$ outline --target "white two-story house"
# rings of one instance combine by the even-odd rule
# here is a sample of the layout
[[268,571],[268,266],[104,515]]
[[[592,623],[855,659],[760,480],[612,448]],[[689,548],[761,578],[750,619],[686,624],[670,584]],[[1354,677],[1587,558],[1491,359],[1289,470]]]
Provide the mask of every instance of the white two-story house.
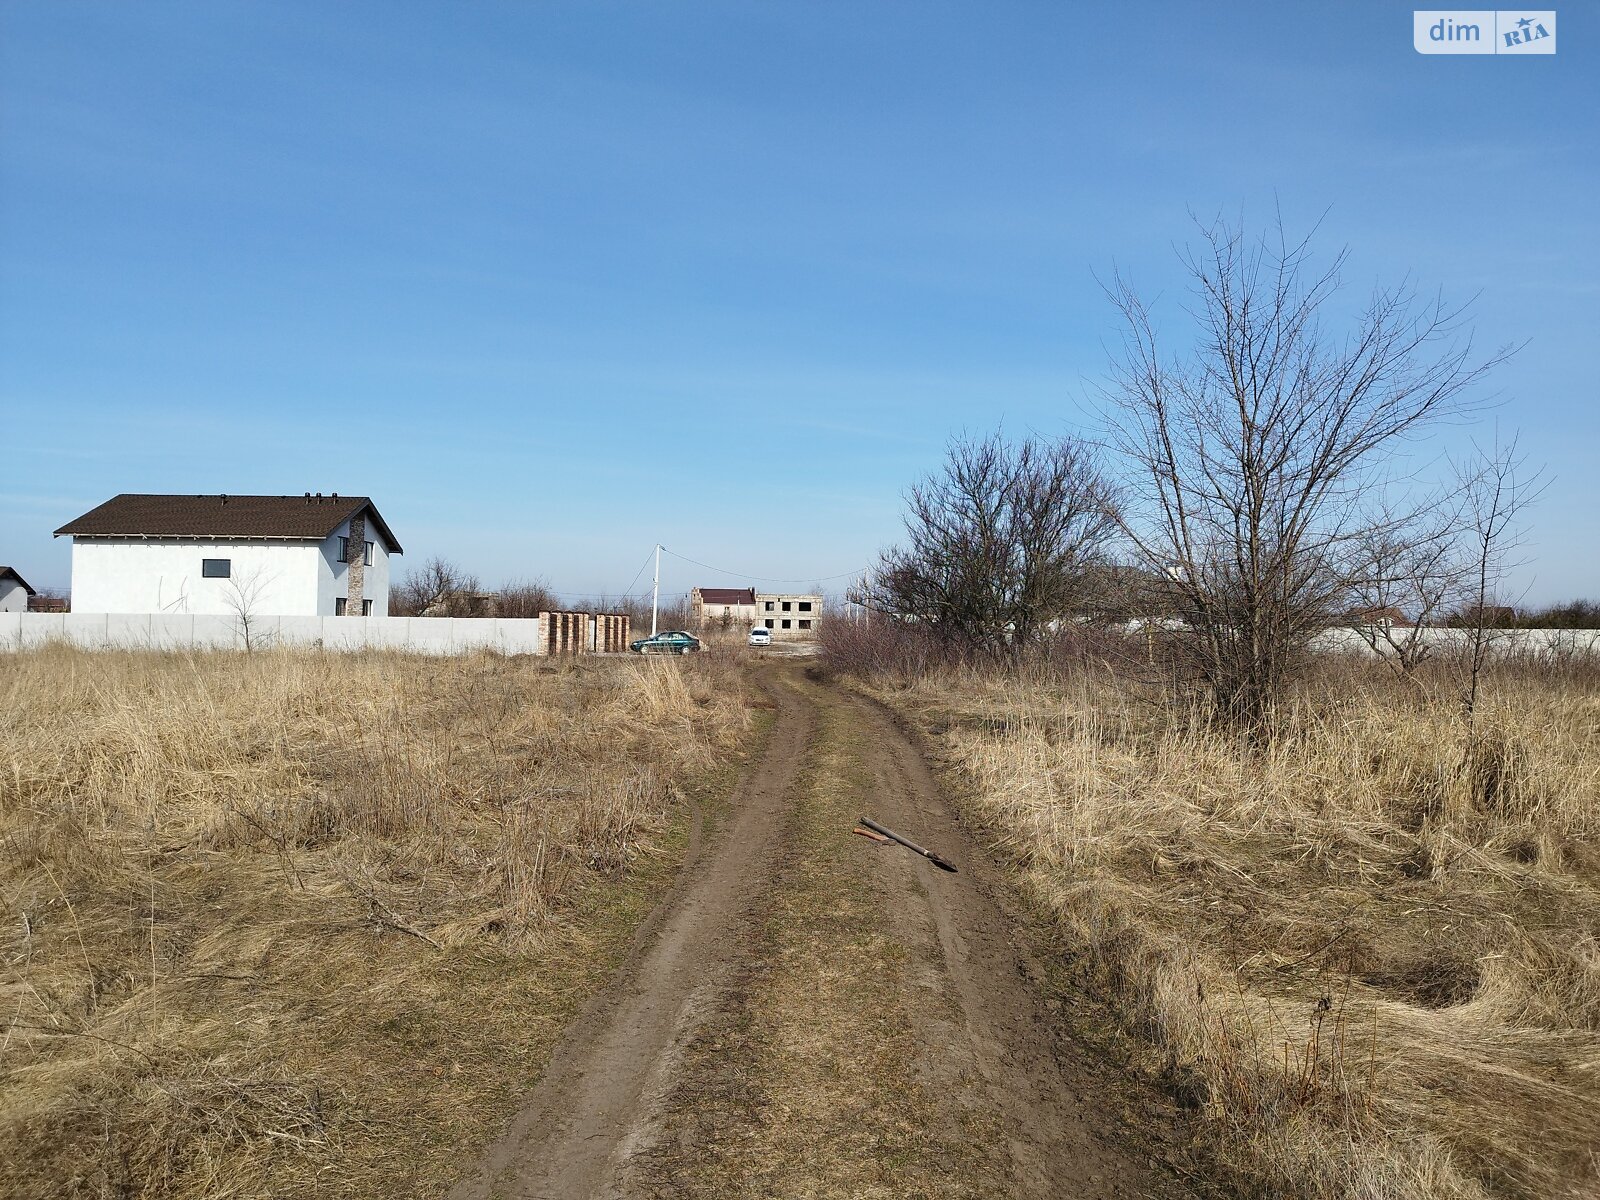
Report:
[[369,497],[305,493],[301,496],[172,495],[121,494],[54,531],[72,537],[72,610],[77,613],[236,615],[244,607],[258,616],[331,615],[388,615],[389,557],[403,551]]

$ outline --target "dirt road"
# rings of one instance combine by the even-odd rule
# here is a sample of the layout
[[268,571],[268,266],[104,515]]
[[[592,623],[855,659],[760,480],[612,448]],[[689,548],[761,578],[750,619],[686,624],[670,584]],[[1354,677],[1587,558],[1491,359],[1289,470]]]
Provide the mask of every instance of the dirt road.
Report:
[[[751,1197],[1164,1197],[1190,1194],[1146,1157],[1152,1133],[1128,1125],[1128,1085],[1104,1064],[1052,1035],[1042,1001],[1028,982],[1028,951],[999,903],[1003,889],[947,807],[920,754],[889,716],[868,700],[808,677],[799,666],[763,667],[760,684],[777,711],[770,738],[714,830],[699,820],[683,879],[640,934],[629,964],[573,1026],[527,1106],[454,1198]],[[850,835],[862,811],[929,844],[962,868],[952,876],[904,850]]]

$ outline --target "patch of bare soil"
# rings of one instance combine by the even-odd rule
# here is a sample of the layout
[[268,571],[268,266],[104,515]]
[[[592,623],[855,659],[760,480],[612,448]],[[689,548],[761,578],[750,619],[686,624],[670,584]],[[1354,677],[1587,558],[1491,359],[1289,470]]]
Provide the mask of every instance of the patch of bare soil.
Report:
[[[748,774],[723,833],[708,840],[610,993],[581,1019],[527,1108],[458,1197],[830,1197],[995,1196],[1168,1197],[1192,1194],[1162,1163],[1185,1118],[1097,1056],[1058,1039],[1021,926],[1004,910],[1002,883],[955,821],[917,750],[882,709],[790,668],[763,670],[778,719],[767,753]],[[899,846],[880,845],[849,833],[862,812],[932,847],[962,868],[952,876]]]

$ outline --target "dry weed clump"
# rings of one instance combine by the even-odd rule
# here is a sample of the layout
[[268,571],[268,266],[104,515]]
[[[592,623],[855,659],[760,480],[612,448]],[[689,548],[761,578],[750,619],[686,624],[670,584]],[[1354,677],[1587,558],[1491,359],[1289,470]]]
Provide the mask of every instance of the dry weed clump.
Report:
[[460,1156],[485,1137],[538,1071],[556,1034],[647,904],[634,880],[664,866],[673,803],[687,782],[727,759],[748,719],[738,675],[728,664],[390,656],[85,653],[56,648],[0,661],[0,1003],[0,1193],[18,1197],[440,1194]]
[[1528,671],[1496,678],[1470,734],[1448,695],[1434,703],[1370,675],[1334,672],[1298,701],[1281,739],[1266,753],[1253,752],[1186,713],[1160,707],[1108,681],[1026,685],[973,673],[945,673],[908,686],[895,700],[938,718],[943,744],[976,809],[1017,863],[1031,898],[1063,923],[1079,977],[1115,999],[1175,1090],[1209,1117],[1223,1151],[1273,1193],[1325,1197],[1572,1197],[1600,1195],[1600,692],[1593,679],[1552,683]]

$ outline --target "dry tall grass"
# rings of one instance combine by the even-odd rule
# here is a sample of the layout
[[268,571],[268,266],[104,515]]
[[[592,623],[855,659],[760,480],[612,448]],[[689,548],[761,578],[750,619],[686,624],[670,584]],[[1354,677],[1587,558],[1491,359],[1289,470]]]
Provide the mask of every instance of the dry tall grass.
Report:
[[438,1195],[464,1152],[488,1135],[538,1070],[564,1018],[600,977],[648,901],[629,889],[656,865],[681,785],[726,757],[747,719],[737,674],[727,663],[455,659],[279,653],[235,655],[86,654],[60,649],[0,659],[0,1004],[0,1192],[16,1197]]
[[972,673],[936,673],[892,697],[932,720],[975,808],[1013,856],[1032,900],[1059,920],[1080,978],[1115,1000],[1171,1085],[1205,1112],[1221,1150],[1270,1193],[1326,1197],[1596,1197],[1600,1186],[1600,684],[1578,672],[1559,682],[1513,671],[1496,680],[1470,737],[1451,698],[1430,702],[1370,674],[1333,671],[1297,704],[1283,741],[1263,756],[1107,681],[1027,685]]

